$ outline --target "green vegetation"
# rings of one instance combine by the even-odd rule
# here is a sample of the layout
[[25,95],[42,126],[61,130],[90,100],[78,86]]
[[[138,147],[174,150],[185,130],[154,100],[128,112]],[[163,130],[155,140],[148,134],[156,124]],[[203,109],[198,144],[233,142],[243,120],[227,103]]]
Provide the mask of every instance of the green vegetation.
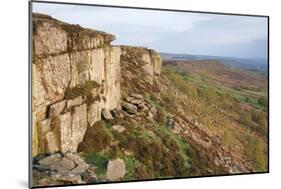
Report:
[[[129,180],[140,179],[146,179],[159,177],[182,176],[187,176],[189,173],[189,169],[190,165],[188,163],[189,159],[188,150],[189,146],[182,140],[180,136],[174,134],[168,129],[164,123],[147,128],[145,126],[149,123],[144,116],[142,120],[137,122],[127,116],[126,118],[120,119],[113,119],[108,122],[100,121],[88,129],[83,142],[79,144],[78,151],[84,153],[87,161],[88,162],[98,166],[98,172],[100,175],[105,174],[105,163],[110,159],[120,158],[125,160],[126,166],[126,172],[125,179]],[[127,128],[121,133],[120,133],[110,127],[117,124]]]
[[105,175],[107,168],[107,164],[109,159],[105,155],[94,153],[90,153],[85,156],[85,161],[90,164],[92,164],[97,167],[96,172],[97,175]]
[[265,149],[263,141],[255,135],[247,134],[245,136],[243,141],[244,149],[245,156],[252,162],[254,166],[256,171],[259,172],[266,171],[267,169],[267,156],[266,149]]
[[[209,102],[218,102],[222,100],[226,97],[232,101],[237,101],[241,103],[247,103],[260,110],[267,111],[268,102],[267,101],[266,86],[264,89],[253,87],[236,86],[232,87],[230,86],[224,85],[217,81],[208,77],[194,73],[188,73],[178,68],[166,65],[163,70],[163,74],[167,76],[174,84],[174,85],[192,99],[195,100],[200,99]],[[225,100],[220,104],[224,104]]]
[[84,85],[77,86],[72,88],[67,88],[65,92],[65,98],[68,99],[73,99],[80,96],[89,96],[94,88],[100,87],[100,85],[95,81],[89,80],[85,82]]
[[78,152],[87,152],[85,153],[99,152],[106,149],[110,144],[112,140],[112,138],[110,134],[103,124],[103,121],[97,121],[92,127],[88,127],[88,128],[85,134],[83,142],[79,144],[78,148]]

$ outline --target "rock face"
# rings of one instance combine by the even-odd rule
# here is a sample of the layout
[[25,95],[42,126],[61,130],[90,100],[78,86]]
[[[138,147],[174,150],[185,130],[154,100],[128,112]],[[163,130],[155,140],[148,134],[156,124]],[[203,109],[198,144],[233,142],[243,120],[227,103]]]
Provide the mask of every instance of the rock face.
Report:
[[[81,28],[79,25],[73,25],[65,23],[43,14],[33,14],[33,51],[32,74],[32,104],[33,142],[32,151],[34,156],[38,154],[58,151],[65,152],[76,152],[78,144],[82,141],[88,126],[92,126],[97,121],[102,120],[102,110],[110,111],[118,108],[121,104],[122,67],[121,63],[140,66],[145,76],[145,80],[152,84],[155,78],[160,74],[161,60],[158,54],[152,50],[138,47],[113,46],[110,44],[116,37],[112,35],[104,32]],[[130,104],[137,106],[141,99],[135,98],[135,102],[130,102]],[[130,58],[136,58],[136,62],[126,61]],[[123,116],[120,112],[115,111],[119,116]]]
[[139,47],[121,46],[122,55],[121,58],[121,62],[125,63],[124,67],[122,68],[127,69],[128,65],[141,73],[143,73],[143,76],[146,82],[150,83],[152,85],[154,81],[155,77],[156,79],[160,74],[162,63],[162,61],[159,54],[157,54],[154,50],[145,48]]

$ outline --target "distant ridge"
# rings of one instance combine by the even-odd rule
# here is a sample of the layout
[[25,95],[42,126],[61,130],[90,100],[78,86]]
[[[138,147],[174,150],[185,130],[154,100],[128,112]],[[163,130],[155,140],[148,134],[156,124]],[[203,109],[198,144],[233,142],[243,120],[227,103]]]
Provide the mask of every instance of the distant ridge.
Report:
[[164,60],[174,60],[181,61],[200,60],[217,60],[221,62],[226,65],[239,68],[241,69],[248,70],[256,71],[263,74],[267,74],[268,69],[267,68],[267,59],[263,58],[252,58],[246,59],[246,58],[226,57],[220,56],[200,55],[180,54],[164,53],[160,53],[161,58]]

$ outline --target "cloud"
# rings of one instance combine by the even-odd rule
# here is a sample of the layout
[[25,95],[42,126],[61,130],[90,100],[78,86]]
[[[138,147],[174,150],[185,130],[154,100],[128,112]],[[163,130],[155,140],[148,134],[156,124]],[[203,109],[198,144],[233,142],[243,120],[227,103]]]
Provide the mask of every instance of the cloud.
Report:
[[196,13],[144,10],[87,6],[52,4],[37,3],[33,2],[33,11],[48,14],[58,19],[74,24],[78,24],[84,27],[96,29],[115,34],[118,37],[114,44],[123,44],[141,46],[146,46],[161,51],[174,53],[205,54],[213,55],[247,57],[262,56],[266,55],[266,48],[265,43],[267,36],[267,22],[266,18],[258,17],[232,16]]

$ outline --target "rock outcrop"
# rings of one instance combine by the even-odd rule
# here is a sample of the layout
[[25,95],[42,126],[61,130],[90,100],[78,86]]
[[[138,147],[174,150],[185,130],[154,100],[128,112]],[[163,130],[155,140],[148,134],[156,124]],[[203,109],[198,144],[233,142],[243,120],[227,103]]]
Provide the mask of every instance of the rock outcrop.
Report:
[[34,181],[34,185],[40,187],[40,186],[53,185],[76,184],[90,183],[95,182],[97,178],[94,172],[95,168],[91,165],[87,164],[80,156],[74,153],[65,153],[64,155],[60,153],[56,153],[54,154],[45,156],[37,157],[34,161],[33,169]]
[[109,43],[115,39],[115,36],[104,32],[83,28],[78,25],[73,25],[65,23],[43,14],[33,14],[33,51],[32,74],[32,104],[33,142],[32,151],[34,156],[41,153],[58,152],[76,152],[78,144],[82,141],[88,126],[91,126],[102,118],[102,112],[107,112],[121,107],[121,89],[124,82],[123,72],[126,72],[126,67],[137,67],[136,71],[144,74],[143,79],[152,85],[156,77],[160,74],[161,62],[160,56],[154,50],[139,47],[117,46],[113,46]]

